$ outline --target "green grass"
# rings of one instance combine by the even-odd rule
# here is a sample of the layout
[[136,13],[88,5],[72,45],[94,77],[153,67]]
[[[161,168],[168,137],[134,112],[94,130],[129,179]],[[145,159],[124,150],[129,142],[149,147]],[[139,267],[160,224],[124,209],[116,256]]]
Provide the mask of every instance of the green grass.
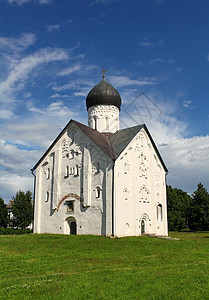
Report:
[[88,236],[42,235],[33,234],[29,235],[0,236],[0,299],[131,299],[209,299],[209,233],[171,233],[170,236],[179,237],[180,241],[156,239],[148,237],[134,237],[114,239],[104,237]]

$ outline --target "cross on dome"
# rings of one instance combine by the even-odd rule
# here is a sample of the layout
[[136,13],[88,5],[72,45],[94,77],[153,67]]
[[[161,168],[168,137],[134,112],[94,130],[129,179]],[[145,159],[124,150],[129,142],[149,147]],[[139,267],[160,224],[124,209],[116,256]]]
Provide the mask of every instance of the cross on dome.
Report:
[[103,73],[103,78],[105,78],[105,72],[107,72],[107,71],[104,67],[102,71],[99,72],[102,73]]

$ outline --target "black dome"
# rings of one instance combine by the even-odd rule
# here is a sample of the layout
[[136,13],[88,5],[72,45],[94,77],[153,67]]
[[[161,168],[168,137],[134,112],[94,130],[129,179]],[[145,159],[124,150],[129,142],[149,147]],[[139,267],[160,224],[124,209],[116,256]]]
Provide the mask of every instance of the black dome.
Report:
[[112,105],[116,106],[120,111],[121,103],[121,99],[120,95],[116,89],[103,78],[103,80],[98,83],[88,94],[86,100],[87,111],[91,106],[98,105]]

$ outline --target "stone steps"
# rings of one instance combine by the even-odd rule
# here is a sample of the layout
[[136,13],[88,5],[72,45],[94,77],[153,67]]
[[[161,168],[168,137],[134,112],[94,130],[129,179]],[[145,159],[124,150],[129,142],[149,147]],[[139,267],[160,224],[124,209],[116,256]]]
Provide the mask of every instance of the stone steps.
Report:
[[172,240],[181,240],[178,238],[174,238],[166,236],[161,235],[149,234],[142,234],[142,236],[147,236],[155,238],[165,239]]

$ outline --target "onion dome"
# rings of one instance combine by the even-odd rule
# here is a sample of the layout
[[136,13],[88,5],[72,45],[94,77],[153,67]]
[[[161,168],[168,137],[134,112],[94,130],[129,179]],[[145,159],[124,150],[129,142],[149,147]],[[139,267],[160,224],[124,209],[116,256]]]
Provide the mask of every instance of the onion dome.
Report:
[[121,99],[120,95],[116,89],[109,83],[105,80],[104,76],[103,75],[103,79],[89,92],[87,96],[86,101],[87,110],[91,107],[95,105],[112,105],[116,106],[120,111],[121,103]]

